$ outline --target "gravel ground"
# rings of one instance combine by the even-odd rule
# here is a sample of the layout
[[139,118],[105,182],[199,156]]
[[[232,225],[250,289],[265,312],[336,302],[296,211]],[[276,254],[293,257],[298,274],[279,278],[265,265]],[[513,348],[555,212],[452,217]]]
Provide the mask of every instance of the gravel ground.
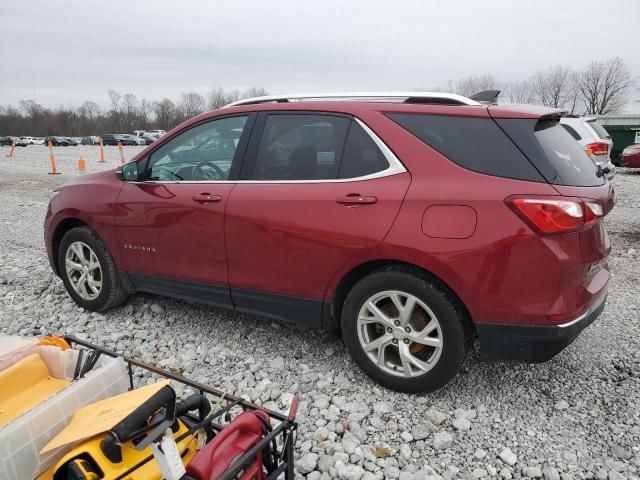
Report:
[[[0,325],[3,332],[36,335],[51,333],[71,333],[160,366],[180,371],[191,378],[241,394],[268,407],[286,409],[295,391],[302,395],[296,453],[299,476],[311,479],[447,479],[460,478],[631,479],[640,479],[640,261],[640,174],[621,168],[615,180],[618,204],[606,220],[612,243],[610,296],[604,314],[558,357],[543,365],[491,364],[479,362],[476,353],[470,354],[460,375],[442,391],[425,396],[400,394],[381,389],[357,369],[339,339],[327,334],[259,318],[147,295],[134,296],[124,305],[103,314],[87,313],[73,304],[59,279],[51,273],[42,241],[42,222],[51,189],[75,174],[75,161],[84,154],[90,171],[117,165],[117,149],[108,147],[106,164],[97,164],[98,147],[57,147],[60,175],[51,177],[46,148],[32,145],[7,158],[7,148],[0,149]],[[129,159],[140,147],[125,147],[125,155]]]

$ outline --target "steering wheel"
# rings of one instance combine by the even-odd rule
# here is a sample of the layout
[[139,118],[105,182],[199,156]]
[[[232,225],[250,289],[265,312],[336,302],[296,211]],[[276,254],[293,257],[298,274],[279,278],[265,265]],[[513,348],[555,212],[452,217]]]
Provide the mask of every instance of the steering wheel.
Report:
[[[202,161],[194,165],[192,172],[192,178],[200,180],[226,180],[226,175],[222,169],[212,161]],[[202,167],[210,167],[213,171],[206,170]]]

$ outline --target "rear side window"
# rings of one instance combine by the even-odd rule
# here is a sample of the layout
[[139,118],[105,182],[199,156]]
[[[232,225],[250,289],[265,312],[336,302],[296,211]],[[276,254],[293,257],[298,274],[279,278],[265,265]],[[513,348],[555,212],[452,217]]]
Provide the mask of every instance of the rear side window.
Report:
[[311,180],[334,179],[337,171],[339,158],[343,148],[350,120],[343,117],[324,115],[292,114],[272,114],[267,117],[256,159],[253,178],[257,180]]
[[610,138],[610,136],[606,129],[599,124],[597,120],[588,120],[587,122],[592,129],[593,129],[600,139],[606,139]]
[[604,177],[597,177],[597,166],[586,153],[583,147],[572,138],[560,125],[556,119],[545,119],[537,122],[534,129],[534,135],[545,153],[547,158],[555,169],[565,185],[580,186],[590,186],[601,185],[604,181]]
[[491,118],[478,118],[428,115],[422,114],[392,114],[388,116],[421,140],[457,164],[470,170],[488,175],[540,182],[545,180],[531,163]]
[[368,135],[356,121],[351,123],[338,173],[338,178],[342,179],[355,178],[373,174],[387,169],[389,164],[370,136]]
[[268,114],[258,149],[252,178],[256,180],[277,181],[350,179],[362,177],[386,170],[389,166],[388,161],[368,133],[355,121],[345,117],[327,114],[290,114]]

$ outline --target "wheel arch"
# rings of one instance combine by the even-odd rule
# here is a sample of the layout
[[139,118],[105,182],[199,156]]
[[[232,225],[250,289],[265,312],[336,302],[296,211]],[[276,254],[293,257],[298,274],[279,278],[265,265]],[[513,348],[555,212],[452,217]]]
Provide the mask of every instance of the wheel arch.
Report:
[[460,297],[455,290],[437,275],[423,267],[415,264],[400,260],[394,259],[377,259],[364,262],[354,267],[345,274],[344,274],[335,287],[332,298],[329,300],[332,323],[334,327],[339,328],[342,309],[345,300],[349,292],[358,281],[370,274],[376,271],[388,269],[389,270],[403,271],[429,280],[435,283],[449,295],[453,300],[457,309],[461,312],[464,323],[465,333],[468,338],[474,337],[477,333],[472,317],[468,309]]
[[89,226],[86,222],[78,218],[73,217],[69,217],[60,221],[54,231],[51,240],[52,267],[57,275],[60,275],[58,264],[59,247],[63,237],[70,230],[78,227]]

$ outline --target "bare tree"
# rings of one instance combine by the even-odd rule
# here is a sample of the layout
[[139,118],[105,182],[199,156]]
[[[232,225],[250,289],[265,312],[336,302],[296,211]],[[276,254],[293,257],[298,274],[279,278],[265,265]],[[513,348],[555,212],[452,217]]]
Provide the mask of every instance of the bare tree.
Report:
[[181,99],[178,106],[178,109],[184,119],[190,118],[200,114],[204,112],[206,104],[204,97],[196,92],[189,92],[181,94]]
[[450,80],[447,85],[447,89],[451,92],[459,94],[467,97],[482,91],[489,90],[500,89],[498,82],[492,74],[484,74],[477,76],[470,76],[456,80]]
[[226,94],[223,88],[219,86],[215,86],[208,92],[207,97],[207,106],[210,110],[214,110],[222,107],[228,103]]
[[91,101],[86,101],[78,108],[78,112],[80,116],[86,118],[90,120],[95,120],[100,113],[100,109],[99,105],[95,102]]
[[270,93],[263,87],[257,87],[253,86],[248,89],[242,93],[241,97],[244,98],[250,98],[264,96],[266,96]]
[[140,107],[139,109],[141,128],[147,129],[150,122],[150,115],[153,111],[153,105],[151,101],[145,98],[143,98],[140,103]]
[[111,103],[111,109],[115,111],[118,111],[120,106],[120,101],[122,97],[122,95],[120,92],[113,89],[109,89],[107,92],[109,96]]
[[570,106],[574,89],[574,76],[570,68],[558,65],[547,70],[536,72],[532,79],[534,89],[538,103],[548,107],[559,108],[564,108]]
[[591,62],[584,71],[578,73],[575,78],[576,86],[580,99],[583,103],[587,114],[606,114],[616,112],[623,108],[626,100],[626,93],[631,84],[631,75],[623,60],[618,56],[606,62]]
[[128,93],[123,96],[122,101],[122,125],[125,131],[132,131],[136,127],[136,123],[138,115],[138,101],[136,95]]
[[37,103],[33,100],[29,99],[30,100],[19,100],[19,107],[25,114],[29,118],[30,128],[33,130],[37,129],[39,125],[40,118],[45,109],[43,106]]
[[536,100],[536,95],[533,86],[533,82],[529,80],[515,80],[503,84],[502,92],[500,98],[505,100],[510,103],[519,104],[533,104]]
[[167,98],[165,98],[160,101],[154,102],[153,107],[158,127],[165,130],[169,130],[175,125],[176,109],[174,102]]

